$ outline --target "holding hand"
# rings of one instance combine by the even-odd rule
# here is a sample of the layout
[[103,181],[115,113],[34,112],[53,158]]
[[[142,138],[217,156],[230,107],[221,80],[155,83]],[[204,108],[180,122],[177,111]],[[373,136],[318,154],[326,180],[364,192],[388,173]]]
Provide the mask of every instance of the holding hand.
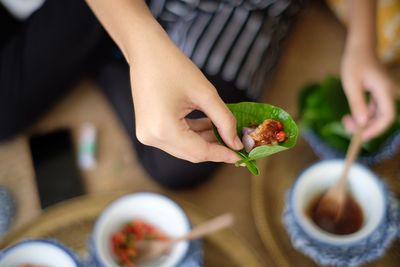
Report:
[[[382,133],[393,121],[395,117],[394,97],[393,97],[396,87],[376,55],[376,0],[350,0],[349,21],[349,26],[346,47],[342,62],[342,78],[345,92],[352,112],[352,116],[345,116],[342,121],[349,132],[354,132],[357,124],[365,127],[363,135],[364,140],[370,139]],[[365,92],[370,92],[370,98],[368,104],[365,96]]]
[[[216,90],[200,71],[169,39],[164,33],[146,35],[146,47],[142,47],[141,53],[134,56],[131,61],[131,80],[136,120],[136,134],[139,140],[144,144],[159,148],[176,157],[194,162],[210,161],[232,163],[240,159],[233,151],[217,143],[212,130],[212,121],[217,128],[225,143],[230,147],[237,150],[241,149],[243,146],[236,132],[236,120],[219,96]],[[194,110],[199,110],[205,113],[209,118],[191,119],[184,118]]]
[[[367,140],[375,137],[383,132],[393,121],[395,117],[394,97],[393,96],[396,86],[391,79],[386,71],[373,52],[365,51],[358,49],[354,49],[348,48],[345,53],[342,64],[342,77],[343,83],[350,107],[352,112],[352,116],[345,116],[342,121],[349,132],[354,132],[357,124],[366,126],[363,136],[363,139]],[[368,104],[365,96],[365,92],[370,92],[370,97]]]
[[[224,142],[232,149],[240,150],[243,146],[236,132],[236,121],[233,115],[225,105],[212,85],[195,65],[178,49],[152,15],[144,1],[119,0],[117,4],[109,4],[113,1],[103,0],[86,0],[96,15],[122,51],[130,66],[130,74],[136,122],[136,135],[142,143],[159,148],[176,157],[197,163],[207,161],[234,163],[240,158],[231,150],[217,143],[212,131],[211,120],[217,128]],[[208,118],[193,120],[184,118],[194,110],[199,110],[205,113]]]

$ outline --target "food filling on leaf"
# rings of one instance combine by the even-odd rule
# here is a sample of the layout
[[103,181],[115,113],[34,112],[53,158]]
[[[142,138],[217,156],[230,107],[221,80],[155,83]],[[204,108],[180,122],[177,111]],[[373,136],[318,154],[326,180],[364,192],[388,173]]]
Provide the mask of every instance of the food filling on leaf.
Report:
[[267,119],[259,125],[255,124],[252,124],[242,129],[242,135],[243,133],[242,141],[245,149],[248,153],[256,147],[266,145],[276,145],[285,141],[286,140],[286,136],[282,122],[275,120],[271,119]]

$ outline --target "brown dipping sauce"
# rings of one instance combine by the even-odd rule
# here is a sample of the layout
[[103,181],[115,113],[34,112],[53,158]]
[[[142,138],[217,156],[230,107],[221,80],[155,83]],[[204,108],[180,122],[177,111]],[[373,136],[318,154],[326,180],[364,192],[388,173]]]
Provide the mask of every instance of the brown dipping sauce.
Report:
[[346,205],[345,206],[342,214],[338,221],[337,221],[328,214],[321,214],[318,216],[316,211],[320,200],[325,192],[316,197],[309,206],[306,211],[306,215],[310,217],[315,224],[322,229],[330,233],[338,235],[346,235],[354,233],[362,227],[364,219],[363,213],[360,206],[354,199],[351,195],[347,195]]

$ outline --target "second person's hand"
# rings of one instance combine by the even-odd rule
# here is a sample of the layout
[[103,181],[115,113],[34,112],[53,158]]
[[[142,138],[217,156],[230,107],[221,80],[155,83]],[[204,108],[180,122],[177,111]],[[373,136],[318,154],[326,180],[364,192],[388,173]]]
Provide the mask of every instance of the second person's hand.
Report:
[[[363,139],[366,140],[376,137],[388,128],[393,121],[395,117],[394,96],[393,96],[396,86],[389,76],[385,69],[372,52],[359,50],[346,51],[342,65],[342,77],[345,90],[350,106],[352,112],[352,116],[344,116],[343,122],[349,132],[354,132],[357,125],[365,125],[365,129],[363,135]],[[368,104],[365,97],[365,92],[370,92],[370,97]]]
[[[341,71],[344,88],[350,107],[352,115],[343,117],[343,123],[348,131],[354,133],[357,125],[364,126],[363,139],[366,140],[376,137],[387,129],[393,121],[395,117],[394,99],[393,94],[396,89],[396,86],[389,76],[383,65],[380,63],[376,53],[376,15],[377,1],[373,0],[351,0],[349,3],[349,10],[348,35],[342,62]],[[368,103],[365,96],[365,92],[369,92],[370,97]]]

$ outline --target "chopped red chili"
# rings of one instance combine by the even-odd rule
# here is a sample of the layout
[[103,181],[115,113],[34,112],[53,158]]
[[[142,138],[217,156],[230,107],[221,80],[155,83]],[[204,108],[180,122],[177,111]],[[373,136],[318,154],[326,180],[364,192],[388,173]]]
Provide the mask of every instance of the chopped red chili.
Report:
[[250,137],[254,140],[255,144],[254,147],[265,145],[275,145],[279,143],[284,142],[286,139],[286,135],[282,128],[284,128],[282,122],[276,120],[270,119],[268,119],[264,121],[264,122],[257,126],[257,127],[254,131],[250,133]]
[[119,230],[112,235],[111,239],[111,243],[113,252],[116,257],[119,264],[124,267],[136,267],[135,259],[140,252],[137,247],[137,242],[144,240],[167,240],[168,238],[165,234],[153,226],[143,221],[143,220],[136,219],[126,224]]

